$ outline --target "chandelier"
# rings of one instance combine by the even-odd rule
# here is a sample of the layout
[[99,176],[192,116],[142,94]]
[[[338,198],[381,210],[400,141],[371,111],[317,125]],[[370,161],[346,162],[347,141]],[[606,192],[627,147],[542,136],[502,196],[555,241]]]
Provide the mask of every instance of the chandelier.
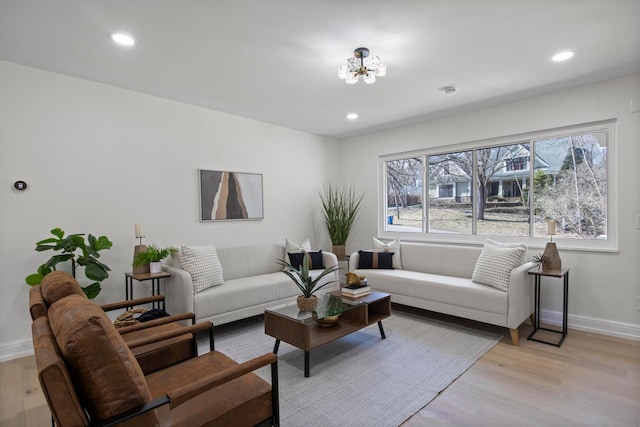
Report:
[[347,84],[354,84],[358,82],[360,76],[363,76],[365,83],[370,84],[375,82],[377,77],[381,77],[386,75],[386,65],[381,63],[378,56],[370,56],[369,48],[361,47],[354,50],[354,56],[347,59],[347,65],[340,66],[338,69],[338,74],[339,78],[345,80]]

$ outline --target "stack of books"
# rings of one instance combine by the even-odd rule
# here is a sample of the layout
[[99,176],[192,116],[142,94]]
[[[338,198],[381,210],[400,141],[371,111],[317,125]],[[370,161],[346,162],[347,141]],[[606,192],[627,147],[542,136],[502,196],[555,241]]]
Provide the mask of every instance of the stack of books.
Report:
[[371,287],[367,285],[362,286],[360,285],[351,285],[342,288],[342,296],[347,298],[354,299],[362,297],[371,293]]

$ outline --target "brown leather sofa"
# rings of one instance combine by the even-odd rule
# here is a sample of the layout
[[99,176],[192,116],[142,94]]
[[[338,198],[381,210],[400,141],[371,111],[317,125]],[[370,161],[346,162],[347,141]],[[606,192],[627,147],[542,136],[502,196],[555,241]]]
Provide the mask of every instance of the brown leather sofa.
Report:
[[[31,325],[39,380],[56,424],[60,426],[116,425],[133,426],[279,426],[277,359],[272,352],[240,364],[217,351],[194,357],[145,376],[138,362],[123,338],[101,308],[84,296],[73,294],[58,299],[49,305],[46,315],[37,316]],[[267,365],[271,365],[271,384],[254,374],[254,370]]]

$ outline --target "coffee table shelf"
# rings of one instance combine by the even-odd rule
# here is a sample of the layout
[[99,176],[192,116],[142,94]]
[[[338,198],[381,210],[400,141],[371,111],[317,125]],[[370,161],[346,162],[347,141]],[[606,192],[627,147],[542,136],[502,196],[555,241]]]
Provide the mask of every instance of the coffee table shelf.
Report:
[[[311,350],[319,347],[363,328],[377,323],[383,340],[385,337],[382,320],[390,316],[390,295],[379,292],[373,292],[369,295],[353,300],[343,298],[342,301],[349,307],[341,314],[338,322],[330,327],[323,327],[313,320],[310,312],[299,312],[296,306],[291,306],[265,310],[265,333],[277,339],[273,352],[277,354],[280,341],[284,341],[304,351],[305,355],[305,377],[309,377],[309,354]],[[340,297],[340,292],[336,290],[332,295]]]

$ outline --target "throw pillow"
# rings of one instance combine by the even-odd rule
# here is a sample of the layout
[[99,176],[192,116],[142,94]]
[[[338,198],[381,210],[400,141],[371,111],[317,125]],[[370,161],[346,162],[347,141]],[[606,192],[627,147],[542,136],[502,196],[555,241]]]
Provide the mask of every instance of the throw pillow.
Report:
[[223,271],[214,245],[209,245],[205,246],[181,246],[180,255],[180,261],[183,269],[191,275],[193,284],[193,290],[194,294],[214,286],[222,285],[223,281]]
[[309,268],[310,270],[317,269],[324,269],[322,257],[322,251],[320,250],[316,252],[306,252],[288,253],[291,265],[298,270],[301,267],[304,257],[308,257]]
[[285,244],[285,253],[291,253],[310,252],[312,251],[310,242],[308,238],[304,240],[301,244],[296,243],[291,241],[287,237]]
[[373,249],[377,251],[389,252],[393,252],[394,254],[392,258],[393,268],[396,269],[402,269],[401,261],[400,246],[400,242],[398,238],[386,243],[381,241],[374,237],[373,240]]
[[512,269],[521,265],[524,261],[527,247],[526,244],[505,244],[487,239],[485,241],[483,249],[477,261],[472,277],[472,281],[481,284],[491,286],[502,291],[508,291],[510,276]]
[[358,269],[393,269],[393,265],[392,261],[394,253],[392,252],[377,252],[363,251],[362,250],[358,251],[358,255],[359,253]]

